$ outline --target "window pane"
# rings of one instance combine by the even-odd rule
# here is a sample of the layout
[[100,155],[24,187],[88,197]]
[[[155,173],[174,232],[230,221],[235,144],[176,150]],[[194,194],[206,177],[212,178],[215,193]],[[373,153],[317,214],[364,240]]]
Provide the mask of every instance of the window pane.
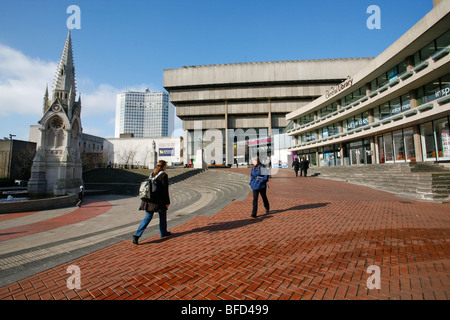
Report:
[[420,51],[420,56],[422,61],[426,60],[435,52],[435,48],[434,41],[433,41],[430,43],[422,49]]
[[390,116],[390,110],[389,103],[385,103],[380,106],[380,114],[382,119],[386,118]]
[[413,57],[414,63],[413,61],[414,66],[418,65],[421,61],[420,57],[420,53],[419,51],[415,53]]
[[437,96],[438,98],[441,97],[446,96],[450,94],[450,74],[448,74],[440,78],[440,91]]
[[328,126],[328,130],[329,136],[332,136],[336,134],[334,131],[334,126],[332,125],[330,126]]
[[392,136],[390,133],[388,134],[383,135],[384,140],[385,158],[386,161],[392,161],[394,160],[393,151],[393,145]]
[[401,112],[401,109],[400,98],[397,98],[392,100],[391,99],[390,104],[391,114],[393,115],[397,114]]
[[450,44],[450,30],[449,30],[441,36],[436,40],[437,48],[437,50],[440,50],[446,47]]
[[350,94],[346,96],[345,97],[345,104],[349,104],[353,102],[353,93]]
[[434,123],[436,135],[436,140],[438,155],[438,160],[446,160],[450,159],[450,139],[449,124],[446,117],[435,122]]
[[437,80],[424,86],[425,91],[426,101],[429,102],[435,100],[440,93],[439,81]]
[[359,114],[355,116],[355,128],[361,127],[362,125],[362,119],[361,114]]
[[377,83],[376,79],[372,81],[371,80],[370,88],[371,86],[371,91],[374,91],[378,89]]
[[356,129],[355,128],[354,118],[350,118],[348,119],[347,120],[347,126],[348,130]]
[[388,77],[389,81],[390,81],[397,78],[398,75],[397,66],[392,69],[388,71]]
[[343,120],[342,124],[343,132],[347,132],[348,126],[347,120]]
[[339,125],[340,124],[336,123],[334,125],[334,133],[335,135],[339,134]]
[[406,61],[404,61],[398,65],[398,74],[400,74],[400,75],[404,73],[404,71],[405,73],[407,69],[407,65]]
[[337,109],[338,103],[336,102],[332,104],[332,112],[337,111]]
[[421,125],[422,146],[423,145],[425,149],[424,151],[423,149],[423,155],[424,153],[426,159],[432,160],[436,160],[436,155],[434,145],[434,136],[432,124],[431,122]]
[[410,103],[410,98],[409,94],[407,94],[401,97],[401,112],[409,110],[411,108]]
[[384,163],[385,161],[384,149],[383,138],[384,137],[380,136],[378,138],[378,155],[379,163]]
[[387,75],[385,74],[382,75],[377,78],[377,81],[378,87],[381,87],[387,83],[388,79],[387,80]]
[[413,130],[412,128],[408,128],[404,130],[404,136],[405,150],[406,160],[408,161],[415,162],[416,160],[414,142],[413,134]]
[[396,162],[400,161],[400,162],[405,160],[405,155],[403,141],[403,134],[402,130],[398,130],[393,133],[394,151],[395,156],[395,160]]
[[423,87],[419,87],[415,92],[415,93],[417,100],[417,105],[419,106],[425,103],[426,103],[426,101]]
[[362,125],[364,126],[368,124],[369,124],[369,114],[368,112],[364,112],[362,115]]
[[376,122],[380,120],[380,111],[379,107],[375,107],[373,110],[373,119],[374,117],[373,121]]

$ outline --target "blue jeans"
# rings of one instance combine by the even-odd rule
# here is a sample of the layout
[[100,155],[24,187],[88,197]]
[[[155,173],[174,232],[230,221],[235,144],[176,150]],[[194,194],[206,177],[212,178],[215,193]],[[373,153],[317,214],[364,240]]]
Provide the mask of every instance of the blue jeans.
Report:
[[[160,236],[163,236],[167,234],[167,210],[160,210],[158,211],[159,215],[159,226]],[[145,230],[152,219],[154,212],[147,212],[146,210],[146,215],[141,222],[137,230],[134,235],[141,237],[144,231]]]

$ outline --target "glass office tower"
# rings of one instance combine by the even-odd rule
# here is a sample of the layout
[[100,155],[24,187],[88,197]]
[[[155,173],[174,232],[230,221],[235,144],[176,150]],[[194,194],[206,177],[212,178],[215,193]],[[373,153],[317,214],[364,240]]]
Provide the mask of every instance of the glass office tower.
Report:
[[115,137],[119,138],[121,134],[133,134],[134,137],[168,137],[173,125],[171,122],[169,100],[169,94],[164,92],[152,92],[148,89],[144,92],[140,92],[130,91],[121,93],[117,96],[116,109],[116,118]]

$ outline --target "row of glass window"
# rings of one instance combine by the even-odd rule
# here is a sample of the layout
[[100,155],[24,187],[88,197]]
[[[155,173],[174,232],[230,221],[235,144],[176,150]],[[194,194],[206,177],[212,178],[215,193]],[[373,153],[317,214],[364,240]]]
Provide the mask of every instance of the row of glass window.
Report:
[[[414,131],[412,127],[407,128],[385,133],[376,137],[376,155],[378,163],[407,162],[416,162],[417,152],[414,141]],[[421,147],[424,161],[446,161],[450,160],[450,137],[449,118],[445,117],[437,120],[428,122],[420,125]],[[344,147],[344,164],[356,164],[371,163],[370,154],[370,140],[364,139],[345,144]],[[318,149],[320,166],[329,166],[340,165],[340,149],[339,145],[333,145]],[[312,159],[311,164],[316,165],[315,153],[308,150],[297,153],[300,155],[307,155]]]
[[[413,55],[413,65],[416,66],[421,62],[428,59],[432,54],[446,47],[450,44],[450,30],[431,42]],[[374,91],[385,85],[390,81],[395,79],[407,70],[407,61],[405,60],[390,70],[382,74],[370,82],[370,90]],[[342,106],[348,105],[366,96],[366,86],[362,86],[362,87],[345,96],[342,102]],[[337,102],[335,102],[319,110],[317,115],[319,118],[327,115],[337,110]],[[310,113],[297,120],[297,125],[300,126],[314,121],[314,113]],[[430,90],[434,89],[430,84]]]
[[[448,74],[415,90],[415,94],[419,105],[430,102],[439,98],[450,94],[450,74]],[[391,100],[372,109],[373,113],[374,122],[393,116],[411,109],[410,98],[410,94],[406,94]],[[369,124],[369,112],[367,111],[348,118],[342,121],[343,133]],[[339,123],[335,123],[318,129],[319,139],[325,138],[339,134]],[[315,132],[313,131],[300,135],[299,142],[306,142],[315,141]]]

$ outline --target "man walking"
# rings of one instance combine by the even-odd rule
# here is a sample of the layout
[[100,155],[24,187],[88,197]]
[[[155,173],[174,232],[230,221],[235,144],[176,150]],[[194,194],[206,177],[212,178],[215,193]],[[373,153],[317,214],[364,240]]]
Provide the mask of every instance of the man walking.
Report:
[[305,178],[307,175],[307,171],[309,167],[309,161],[305,158],[304,160],[303,157],[300,163],[300,176],[304,175]]
[[82,185],[81,184],[78,195],[77,202],[76,206],[81,207],[81,202],[82,204],[83,198],[84,186]]
[[298,160],[298,157],[296,157],[292,165],[293,168],[294,166],[294,169],[296,177],[298,176],[298,172],[299,170],[300,164]]

